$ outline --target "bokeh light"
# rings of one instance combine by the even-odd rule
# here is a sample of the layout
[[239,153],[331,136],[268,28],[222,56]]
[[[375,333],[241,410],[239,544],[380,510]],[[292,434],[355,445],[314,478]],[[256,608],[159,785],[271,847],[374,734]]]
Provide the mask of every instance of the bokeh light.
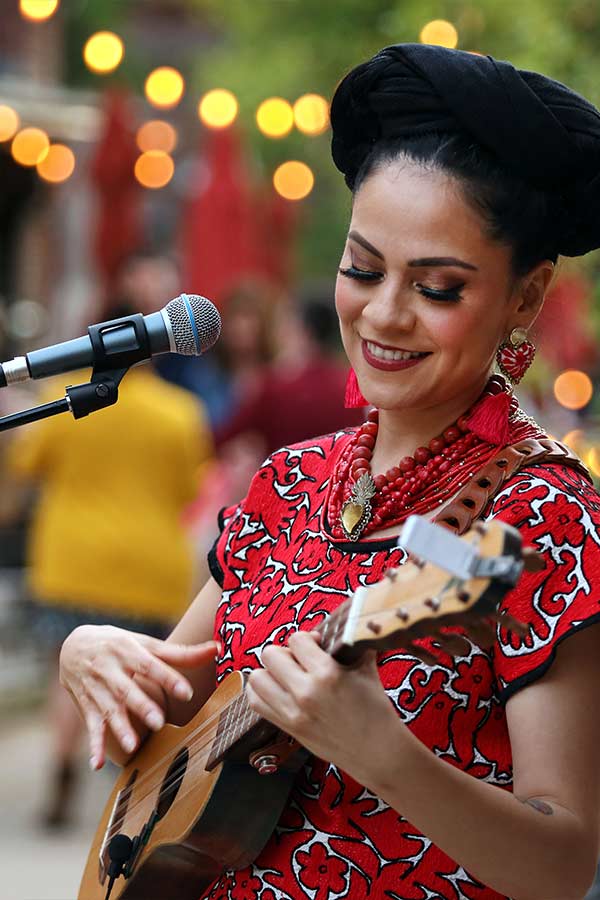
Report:
[[147,188],[156,189],[164,187],[171,179],[174,173],[174,163],[170,155],[162,151],[156,150],[151,150],[143,153],[137,160],[135,166],[135,176],[139,183]]
[[233,123],[237,116],[239,107],[238,102],[234,94],[227,90],[223,89],[215,89],[206,93],[202,98],[198,106],[198,115],[201,121],[208,127],[219,129],[226,127]]
[[17,133],[12,142],[11,147],[11,151],[14,159],[23,166],[35,166],[47,155],[50,143],[48,136],[44,131],[38,128],[30,127],[23,129]]
[[587,443],[585,432],[581,429],[573,429],[565,434],[562,438],[562,443],[566,444],[569,448],[579,455],[581,456]]
[[554,394],[559,404],[569,409],[575,410],[580,409],[587,405],[591,399],[593,392],[593,386],[590,377],[584,372],[577,370],[566,370],[557,377],[554,383]]
[[84,61],[90,70],[98,74],[107,74],[115,70],[123,59],[124,53],[124,44],[119,36],[109,31],[100,31],[91,36],[84,45],[83,54]]
[[177,143],[177,130],[169,123],[162,120],[151,120],[142,124],[137,132],[136,139],[139,149],[143,152],[154,150],[162,151],[166,153],[171,153],[174,149]]
[[454,25],[446,20],[440,19],[428,22],[421,31],[419,38],[421,43],[441,46],[454,49],[458,43],[458,32]]
[[20,0],[19,5],[19,10],[22,16],[32,21],[44,21],[50,18],[56,11],[59,5],[59,0]]
[[4,105],[0,105],[0,142],[8,140],[14,136],[19,127],[20,121],[19,117],[15,110],[8,106]]
[[149,102],[158,108],[171,108],[177,105],[183,96],[185,85],[184,79],[179,71],[172,67],[164,66],[154,69],[147,78],[145,84],[145,93]]
[[268,137],[279,138],[286,136],[292,129],[294,122],[294,116],[292,108],[289,102],[282,98],[278,97],[273,97],[262,102],[258,108],[256,114],[256,120],[260,131]]
[[75,157],[71,149],[65,145],[61,144],[51,144],[47,153],[42,160],[37,163],[37,170],[39,175],[45,180],[51,183],[60,183],[66,181],[74,171],[75,165]]
[[328,128],[329,122],[329,106],[326,99],[320,95],[316,94],[307,94],[300,97],[295,103],[293,107],[294,120],[297,128],[302,132],[311,135],[317,135],[322,133]]
[[591,447],[586,456],[584,461],[595,476],[600,477],[600,457],[599,448],[595,446]]
[[307,196],[311,191],[314,185],[314,176],[312,170],[305,163],[298,161],[288,161],[279,166],[276,170],[273,177],[274,187],[279,194],[286,199],[291,200],[300,200]]

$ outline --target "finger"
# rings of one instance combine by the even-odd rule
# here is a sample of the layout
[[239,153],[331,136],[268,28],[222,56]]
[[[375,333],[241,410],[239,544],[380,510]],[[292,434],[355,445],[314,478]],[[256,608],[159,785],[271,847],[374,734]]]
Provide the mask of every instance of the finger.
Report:
[[189,701],[193,695],[193,689],[188,679],[175,669],[160,659],[140,643],[136,643],[134,653],[130,654],[131,648],[127,646],[119,646],[117,654],[123,669],[135,675],[140,675],[157,683],[168,693],[180,700]]
[[305,671],[310,673],[328,671],[337,665],[331,656],[324,651],[314,639],[309,632],[298,632],[290,636],[288,643],[289,650],[292,652],[294,658]]
[[119,705],[113,693],[101,682],[94,678],[88,694],[98,710],[105,728],[110,728],[123,751],[128,754],[132,753],[139,744],[139,736],[133,727],[125,707]]
[[281,711],[290,710],[295,704],[292,695],[265,669],[258,669],[251,672],[248,682],[251,686],[254,693],[265,704],[274,711]]
[[220,651],[220,644],[214,640],[197,644],[183,644],[168,640],[165,641],[145,635],[140,635],[142,644],[153,654],[166,662],[179,666],[192,668],[213,660]]
[[132,712],[152,730],[157,731],[165,724],[164,711],[159,704],[142,689],[138,682],[118,670],[113,676],[110,689],[114,696],[118,706],[125,707]]
[[101,769],[105,762],[105,724],[97,708],[84,696],[81,696],[79,702],[83,713],[86,726],[88,733],[90,768],[94,771]]
[[298,687],[305,683],[307,676],[307,671],[298,663],[290,648],[270,645],[263,651],[261,659],[264,668],[281,687],[282,689]]
[[246,698],[250,708],[262,718],[266,719],[278,728],[285,731],[286,727],[285,723],[280,720],[275,710],[267,703],[263,699],[259,693],[253,687],[249,679],[246,685]]

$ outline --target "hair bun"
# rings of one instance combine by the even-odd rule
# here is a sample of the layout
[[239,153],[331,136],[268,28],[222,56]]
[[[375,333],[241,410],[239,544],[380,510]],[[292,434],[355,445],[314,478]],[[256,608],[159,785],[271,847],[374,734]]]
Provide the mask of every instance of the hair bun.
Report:
[[466,133],[493,154],[507,168],[529,182],[560,195],[568,211],[568,223],[559,253],[570,256],[581,255],[600,246],[600,112],[586,99],[559,82],[538,73],[515,69],[510,63],[462,51],[422,44],[399,44],[385,48],[345,76],[337,88],[331,104],[332,158],[350,187],[374,143],[380,139],[410,137],[432,131]]

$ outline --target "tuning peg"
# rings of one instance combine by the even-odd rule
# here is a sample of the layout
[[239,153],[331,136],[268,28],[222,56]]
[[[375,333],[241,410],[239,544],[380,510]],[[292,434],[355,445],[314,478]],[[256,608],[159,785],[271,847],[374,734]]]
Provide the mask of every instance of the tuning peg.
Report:
[[536,551],[532,548],[528,547],[522,549],[522,558],[524,565],[524,570],[527,572],[539,572],[545,568],[545,561],[539,552]]

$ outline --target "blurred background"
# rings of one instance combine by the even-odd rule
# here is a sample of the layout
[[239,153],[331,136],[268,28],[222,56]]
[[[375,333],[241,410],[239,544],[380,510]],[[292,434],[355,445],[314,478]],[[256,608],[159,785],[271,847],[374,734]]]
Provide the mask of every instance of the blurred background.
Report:
[[[202,359],[164,355],[126,375],[117,406],[76,423],[64,415],[0,435],[0,792],[6,812],[0,821],[5,897],[9,900],[69,900],[75,898],[85,856],[115,772],[88,775],[82,730],[56,680],[57,647],[80,621],[114,622],[164,635],[207,575],[205,558],[216,533],[216,511],[242,497],[256,464],[274,447],[360,421],[361,412],[343,409],[345,370],[333,307],[333,282],[347,227],[350,197],[330,159],[329,100],[345,71],[390,42],[420,41],[489,54],[562,80],[600,105],[600,4],[590,0],[336,0],[2,0],[0,39],[0,360],[85,333],[87,325],[131,313],[156,311],[183,290],[208,296],[220,309],[225,323],[219,344]],[[536,360],[518,391],[523,404],[554,436],[567,442],[600,478],[599,401],[600,253],[564,262],[535,331]],[[65,385],[89,381],[88,371],[26,388],[12,386],[0,392],[0,416],[64,395]]]

